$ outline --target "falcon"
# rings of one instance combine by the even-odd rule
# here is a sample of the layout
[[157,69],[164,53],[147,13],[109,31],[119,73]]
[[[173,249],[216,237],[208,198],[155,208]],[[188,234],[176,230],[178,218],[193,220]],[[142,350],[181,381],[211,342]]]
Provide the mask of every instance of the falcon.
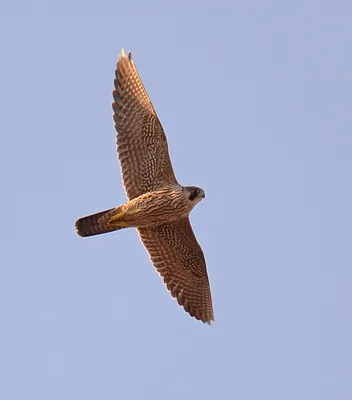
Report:
[[96,235],[132,227],[137,228],[140,238],[150,257],[152,264],[163,280],[172,297],[194,318],[208,324],[214,319],[211,294],[204,255],[190,224],[189,215],[194,206],[206,196],[201,188],[190,186],[181,186],[175,177],[168,150],[167,140],[161,124],[132,59],[131,52],[127,54],[122,50],[115,73],[113,97],[113,118],[115,123],[117,152],[121,166],[123,182],[128,201],[114,208],[78,219],[75,224],[78,235],[83,237]]

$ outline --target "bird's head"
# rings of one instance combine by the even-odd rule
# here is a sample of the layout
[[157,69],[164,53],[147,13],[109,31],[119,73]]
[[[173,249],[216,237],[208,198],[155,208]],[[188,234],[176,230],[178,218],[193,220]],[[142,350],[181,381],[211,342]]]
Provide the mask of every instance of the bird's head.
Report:
[[185,190],[187,191],[188,198],[194,205],[200,201],[204,198],[205,198],[205,192],[201,188],[190,186],[186,187],[185,186]]

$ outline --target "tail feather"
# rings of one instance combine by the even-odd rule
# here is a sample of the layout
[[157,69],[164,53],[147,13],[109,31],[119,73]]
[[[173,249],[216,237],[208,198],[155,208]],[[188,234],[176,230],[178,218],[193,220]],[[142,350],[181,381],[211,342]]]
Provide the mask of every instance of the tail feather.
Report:
[[114,214],[115,216],[117,209],[113,208],[108,210],[107,210],[78,219],[75,224],[76,230],[78,234],[83,237],[91,236],[111,232],[120,229],[119,227],[110,225],[107,223]]

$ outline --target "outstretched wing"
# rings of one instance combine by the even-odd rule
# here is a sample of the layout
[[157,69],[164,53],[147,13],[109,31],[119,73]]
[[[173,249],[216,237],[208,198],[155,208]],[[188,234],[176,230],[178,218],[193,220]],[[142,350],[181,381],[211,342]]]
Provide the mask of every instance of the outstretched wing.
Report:
[[172,297],[176,298],[179,304],[184,307],[185,311],[197,319],[210,324],[214,319],[210,287],[206,269],[206,265],[203,252],[197,241],[193,231],[188,217],[175,222],[163,224],[157,226],[138,229],[140,237],[150,256],[152,262],[157,271],[162,277],[167,288],[171,293]]
[[130,200],[144,193],[177,183],[169,156],[167,140],[152,104],[136,69],[130,52],[127,56],[122,49],[115,73],[115,89],[113,93],[114,101],[113,105],[115,126],[117,133],[116,139],[118,155],[121,164],[123,181],[126,193]]

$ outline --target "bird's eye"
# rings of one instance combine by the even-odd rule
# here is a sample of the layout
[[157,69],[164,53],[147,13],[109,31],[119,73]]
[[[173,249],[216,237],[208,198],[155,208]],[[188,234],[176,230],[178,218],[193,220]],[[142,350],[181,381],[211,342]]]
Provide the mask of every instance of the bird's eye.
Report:
[[195,190],[192,190],[190,194],[189,199],[192,201],[197,197],[199,193],[198,189],[193,189]]

